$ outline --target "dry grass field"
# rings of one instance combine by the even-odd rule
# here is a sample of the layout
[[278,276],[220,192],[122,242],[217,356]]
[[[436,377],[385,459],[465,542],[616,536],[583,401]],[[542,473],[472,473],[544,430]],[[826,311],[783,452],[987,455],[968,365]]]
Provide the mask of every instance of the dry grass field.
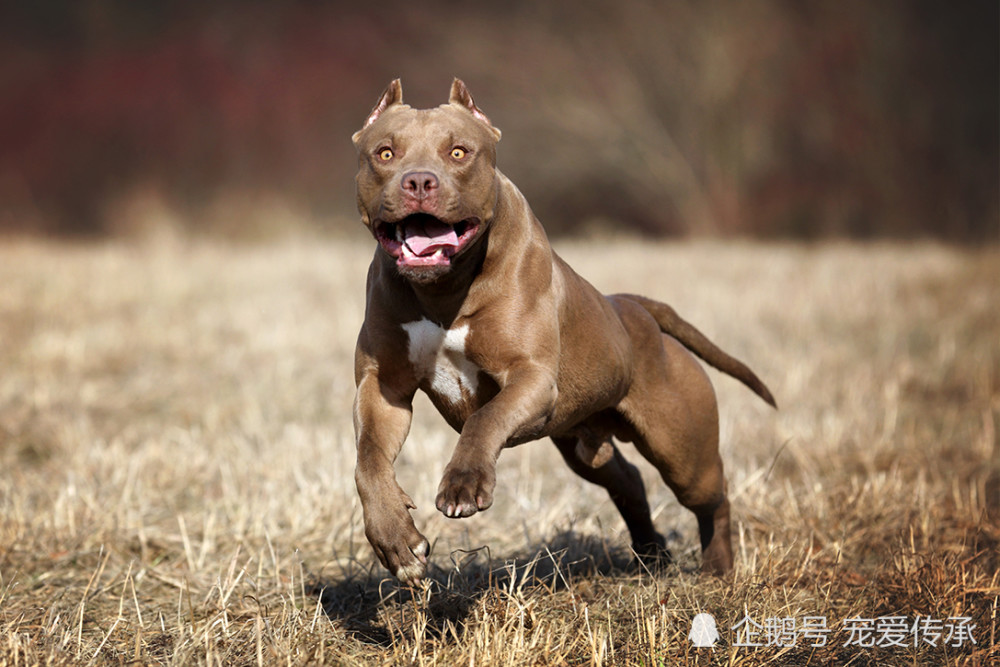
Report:
[[[373,247],[359,233],[354,241],[287,242],[269,247],[180,242],[159,246],[9,240],[0,244],[0,664],[339,665],[990,665],[1000,660],[1000,499],[1000,252],[931,245],[795,245],[709,242],[661,243],[624,240],[559,243],[559,251],[602,291],[637,291],[662,299],[755,370],[773,389],[781,410],[772,411],[737,382],[712,371],[721,406],[723,448],[733,505],[736,571],[726,580],[698,576],[696,523],[643,462],[652,507],[678,561],[661,572],[631,567],[625,527],[602,492],[573,477],[548,442],[525,445],[501,457],[495,507],[470,519],[448,520],[434,510],[434,492],[456,437],[423,398],[396,470],[418,507],[413,516],[433,544],[431,578],[418,590],[399,588],[376,562],[363,535],[353,479],[352,346],[363,315],[364,272]],[[712,648],[695,648],[688,634],[698,613],[712,614],[721,636]]]

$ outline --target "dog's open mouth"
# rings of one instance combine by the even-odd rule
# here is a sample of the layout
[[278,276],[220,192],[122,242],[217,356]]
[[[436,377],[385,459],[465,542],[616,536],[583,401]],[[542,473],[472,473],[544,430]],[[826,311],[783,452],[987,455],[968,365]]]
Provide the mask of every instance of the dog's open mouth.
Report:
[[479,226],[479,220],[472,218],[452,224],[447,223],[429,214],[416,213],[394,223],[381,222],[376,225],[375,235],[381,246],[398,261],[396,265],[410,267],[429,267],[448,266],[451,262],[451,258],[463,249],[476,234]]

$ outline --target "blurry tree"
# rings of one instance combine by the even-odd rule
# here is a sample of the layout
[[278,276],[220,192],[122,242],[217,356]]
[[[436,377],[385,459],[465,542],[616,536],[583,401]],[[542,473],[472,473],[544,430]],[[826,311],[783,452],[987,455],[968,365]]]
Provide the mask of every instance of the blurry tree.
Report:
[[499,159],[553,234],[620,229],[652,234],[897,237],[929,234],[956,240],[997,239],[1000,228],[1000,64],[997,53],[1000,4],[989,1],[950,3],[916,0],[801,2],[787,0],[680,2],[590,0],[464,4],[436,0],[414,3],[389,0],[367,7],[321,2],[129,2],[125,0],[44,0],[4,4],[0,12],[0,229],[112,234],[122,229],[121,210],[140,217],[143,200],[172,211],[171,224],[249,233],[281,203],[307,220],[354,219],[353,172],[356,159],[348,139],[390,77],[403,76],[406,100],[423,107],[443,102],[451,76],[461,76],[504,133]]

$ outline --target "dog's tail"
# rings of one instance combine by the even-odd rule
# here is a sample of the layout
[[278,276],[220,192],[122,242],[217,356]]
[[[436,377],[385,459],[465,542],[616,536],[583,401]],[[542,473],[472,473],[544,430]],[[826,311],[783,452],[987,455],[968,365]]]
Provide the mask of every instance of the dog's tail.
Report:
[[775,400],[767,387],[745,364],[726,353],[713,343],[693,326],[681,318],[674,309],[663,303],[639,295],[623,294],[619,296],[637,303],[653,316],[663,332],[671,335],[697,356],[715,368],[733,377],[743,383],[772,407],[777,407]]

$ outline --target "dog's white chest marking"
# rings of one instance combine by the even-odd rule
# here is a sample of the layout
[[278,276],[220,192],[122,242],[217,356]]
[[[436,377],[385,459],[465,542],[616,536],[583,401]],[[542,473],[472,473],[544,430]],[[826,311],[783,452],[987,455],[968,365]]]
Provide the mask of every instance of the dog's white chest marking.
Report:
[[433,391],[455,405],[463,399],[463,389],[470,394],[474,395],[477,389],[479,368],[465,356],[466,341],[469,331],[468,324],[452,329],[445,329],[424,318],[418,321],[406,323],[401,325],[408,335],[408,357],[420,380],[428,380]]

